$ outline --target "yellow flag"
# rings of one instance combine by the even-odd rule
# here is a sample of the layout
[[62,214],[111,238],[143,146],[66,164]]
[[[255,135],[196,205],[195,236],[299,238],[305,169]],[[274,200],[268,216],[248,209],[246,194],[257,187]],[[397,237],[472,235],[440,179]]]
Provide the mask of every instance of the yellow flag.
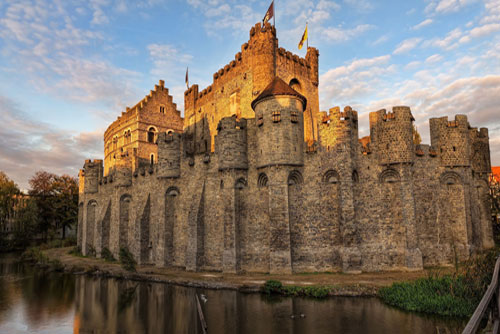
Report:
[[307,25],[306,23],[306,27],[301,39],[300,43],[299,41],[298,48],[299,50],[302,49],[304,43],[308,38],[308,32]]

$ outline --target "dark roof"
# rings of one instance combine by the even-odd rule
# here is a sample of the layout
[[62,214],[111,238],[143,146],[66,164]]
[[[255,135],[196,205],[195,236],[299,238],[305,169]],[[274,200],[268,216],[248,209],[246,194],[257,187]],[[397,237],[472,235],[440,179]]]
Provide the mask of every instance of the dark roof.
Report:
[[298,98],[303,102],[304,110],[305,110],[307,103],[307,99],[302,95],[293,89],[281,79],[279,77],[275,77],[273,81],[263,90],[257,98],[252,101],[251,105],[253,110],[256,103],[265,98],[272,96],[286,95],[290,96],[294,96]]

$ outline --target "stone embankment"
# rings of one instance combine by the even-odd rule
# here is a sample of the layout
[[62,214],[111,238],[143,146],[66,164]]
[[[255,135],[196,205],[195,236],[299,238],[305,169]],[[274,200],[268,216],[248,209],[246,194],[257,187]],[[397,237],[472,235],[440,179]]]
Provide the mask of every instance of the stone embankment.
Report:
[[[304,273],[289,275],[276,275],[253,273],[242,275],[229,274],[217,272],[187,272],[179,269],[167,268],[160,268],[152,266],[137,266],[137,272],[131,272],[124,270],[119,262],[109,262],[98,258],[76,256],[68,253],[72,248],[56,248],[43,251],[50,260],[57,260],[61,262],[66,272],[140,281],[156,282],[198,288],[235,290],[248,293],[259,292],[264,283],[268,280],[277,280],[288,286],[296,286],[305,287],[309,286],[330,287],[330,296],[375,296],[379,288],[390,285],[395,282],[415,280],[422,277],[427,277],[431,271],[436,269],[426,269],[419,271],[385,272],[353,274],[333,273]],[[441,273],[449,272],[452,268],[442,268],[438,269]]]

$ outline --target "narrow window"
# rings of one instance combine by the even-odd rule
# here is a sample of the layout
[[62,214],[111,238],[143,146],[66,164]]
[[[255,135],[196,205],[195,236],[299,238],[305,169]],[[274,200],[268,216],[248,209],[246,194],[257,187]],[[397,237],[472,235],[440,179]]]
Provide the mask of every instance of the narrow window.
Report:
[[151,154],[150,159],[150,165],[152,166],[154,163],[154,154]]
[[292,111],[291,112],[291,122],[294,123],[298,123],[299,116],[298,115],[298,111],[294,110]]
[[272,114],[272,119],[274,123],[280,122],[281,120],[281,114],[279,110],[277,111],[273,111]]
[[261,114],[260,113],[257,117],[257,124],[258,126],[262,126],[263,124],[263,115]]
[[155,139],[155,130],[152,126],[151,128],[149,128],[147,137],[147,141],[150,143],[154,143]]
[[164,114],[165,112],[165,107],[164,106],[160,106],[160,113]]

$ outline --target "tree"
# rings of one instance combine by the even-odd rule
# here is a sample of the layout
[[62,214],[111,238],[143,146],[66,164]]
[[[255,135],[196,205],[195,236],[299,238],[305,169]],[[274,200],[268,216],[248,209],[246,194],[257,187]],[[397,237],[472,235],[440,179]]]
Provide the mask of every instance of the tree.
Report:
[[49,232],[54,232],[61,227],[62,230],[62,237],[65,238],[65,233],[66,229],[76,225],[78,213],[78,184],[77,179],[67,175],[58,176],[52,173],[44,171],[38,171],[29,181],[31,188],[29,193],[35,200],[39,215],[39,231],[43,234],[45,241]]
[[47,240],[47,236],[52,227],[55,223],[55,214],[56,214],[53,201],[54,195],[53,184],[57,176],[55,174],[44,171],[38,171],[29,181],[30,187],[29,194],[35,201],[38,211],[38,230],[42,234],[45,241]]
[[7,223],[7,220],[13,217],[14,210],[17,200],[17,196],[21,193],[18,187],[4,172],[0,171],[0,231],[3,230],[3,226]]
[[420,145],[422,140],[421,141],[421,137],[418,131],[416,126],[413,123],[413,139],[414,145]]
[[28,198],[24,204],[18,208],[17,217],[17,228],[14,233],[15,246],[19,248],[26,248],[30,243],[36,236],[39,231],[39,223],[38,208],[36,202],[33,198]]

